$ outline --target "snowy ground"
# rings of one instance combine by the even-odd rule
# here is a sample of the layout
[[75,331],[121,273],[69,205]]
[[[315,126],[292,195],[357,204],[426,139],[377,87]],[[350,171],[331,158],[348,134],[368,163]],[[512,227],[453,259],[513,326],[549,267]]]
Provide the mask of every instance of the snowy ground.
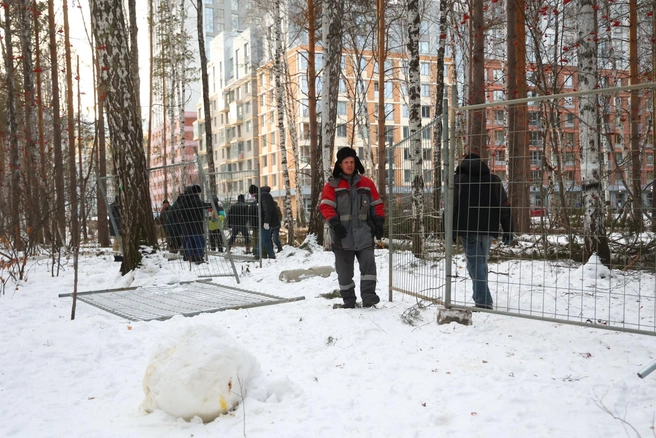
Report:
[[[265,260],[262,268],[252,262],[239,262],[241,285],[228,277],[214,280],[219,283],[289,298],[304,295],[306,300],[271,306],[150,322],[127,321],[83,303],[78,303],[76,320],[71,321],[71,300],[57,295],[72,292],[73,270],[69,262],[58,277],[51,277],[47,260],[32,265],[26,283],[0,297],[1,352],[0,362],[0,436],[7,437],[351,437],[589,437],[654,436],[656,373],[642,380],[635,373],[656,359],[653,337],[478,313],[473,316],[473,326],[437,325],[435,306],[422,311],[423,322],[413,327],[401,321],[401,314],[416,301],[399,293],[391,303],[387,299],[387,250],[376,250],[379,273],[379,293],[383,299],[378,309],[331,309],[336,301],[318,296],[337,288],[336,275],[287,284],[278,280],[281,270],[333,264],[333,254],[316,249],[312,252],[286,247],[276,260]],[[207,424],[195,418],[188,422],[157,410],[147,415],[142,407],[144,375],[153,354],[185,333],[200,334],[190,346],[200,352],[216,348],[216,337],[225,335],[256,359],[261,375],[248,384],[238,409]],[[111,255],[85,255],[80,261],[79,291],[157,284],[194,279],[194,275],[156,256],[131,276],[121,277]]]

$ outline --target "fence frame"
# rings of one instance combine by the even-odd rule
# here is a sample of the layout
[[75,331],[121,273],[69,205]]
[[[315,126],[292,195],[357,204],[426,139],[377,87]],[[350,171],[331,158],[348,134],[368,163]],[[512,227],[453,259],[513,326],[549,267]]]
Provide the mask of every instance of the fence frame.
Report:
[[[480,104],[464,106],[451,105],[442,115],[442,120],[435,119],[413,135],[389,147],[388,158],[388,177],[389,223],[389,296],[390,302],[395,291],[442,304],[448,308],[471,310],[471,306],[462,305],[452,302],[452,287],[454,279],[452,274],[453,256],[453,225],[452,217],[454,198],[454,168],[457,136],[456,114],[496,107],[504,107],[526,103],[532,103],[584,96],[594,96],[638,90],[656,89],[656,82],[632,85],[533,97],[513,100],[496,101]],[[441,141],[442,157],[447,157],[446,163],[442,162],[442,166],[446,168],[443,177],[444,213],[443,218],[445,247],[444,252],[444,278],[442,278],[444,290],[443,300],[438,297],[423,295],[420,291],[406,290],[395,285],[394,268],[395,255],[400,252],[397,248],[395,230],[393,226],[395,199],[394,195],[396,186],[394,176],[394,151],[410,142],[414,136],[421,136],[424,130],[433,128],[436,123],[442,123],[444,128]],[[530,319],[617,331],[656,336],[656,326],[651,330],[638,329],[620,325],[606,325],[556,317],[499,310],[475,309],[480,311]],[[451,96],[457,102],[457,88],[453,84]]]

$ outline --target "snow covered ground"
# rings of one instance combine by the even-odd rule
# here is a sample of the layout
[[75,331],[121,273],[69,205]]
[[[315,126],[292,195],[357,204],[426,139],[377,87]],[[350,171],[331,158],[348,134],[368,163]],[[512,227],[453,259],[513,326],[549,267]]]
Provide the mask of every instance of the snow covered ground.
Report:
[[[387,299],[388,251],[376,249],[381,302],[377,309],[332,309],[336,302],[319,296],[337,289],[336,274],[288,283],[279,280],[280,271],[333,264],[333,254],[315,247],[313,252],[286,247],[276,260],[265,260],[262,268],[252,262],[238,262],[241,284],[230,278],[218,278],[214,282],[287,298],[305,295],[305,300],[270,306],[146,322],[127,321],[79,301],[74,321],[70,320],[71,298],[58,298],[59,294],[72,292],[73,270],[69,260],[59,277],[51,277],[49,261],[43,260],[31,266],[26,283],[0,297],[0,419],[0,436],[7,437],[348,437],[590,437],[653,436],[656,414],[656,372],[642,380],[635,373],[656,359],[654,337],[479,313],[473,314],[473,325],[436,325],[436,307],[421,310],[423,321],[414,326],[404,323],[400,315],[417,301],[397,293],[391,303]],[[224,348],[218,338],[237,345],[255,373],[239,392],[238,408],[205,425],[198,417],[186,422],[159,409],[147,415],[143,382],[153,357],[183,341],[186,356],[197,362]],[[158,255],[150,258],[139,271],[122,278],[111,255],[87,254],[80,259],[79,291],[159,284],[195,279],[195,275]],[[177,408],[189,406],[182,393],[179,399],[170,394],[167,401]],[[204,386],[212,385],[206,377],[197,377]],[[180,379],[179,371],[170,375],[170,379]]]

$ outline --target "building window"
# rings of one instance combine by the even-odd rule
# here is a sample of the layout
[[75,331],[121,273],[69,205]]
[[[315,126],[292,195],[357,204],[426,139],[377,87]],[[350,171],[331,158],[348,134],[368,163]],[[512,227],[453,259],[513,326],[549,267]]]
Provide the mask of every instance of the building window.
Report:
[[238,12],[239,10],[239,0],[232,0],[231,3],[231,10],[235,12]]
[[343,138],[347,136],[347,127],[345,124],[341,124],[336,126],[336,137],[340,137]]
[[503,124],[504,120],[504,111],[502,110],[495,110],[494,113],[494,119],[497,124]]
[[424,97],[430,97],[430,85],[428,84],[421,84],[421,96]]
[[338,101],[337,104],[337,115],[346,115],[347,113],[347,103],[344,101]]
[[429,76],[430,74],[430,63],[426,62],[420,62],[420,74],[424,76]]
[[214,33],[214,16],[213,14],[214,10],[210,8],[206,8],[204,11],[205,25],[205,31],[209,33]]
[[385,116],[386,120],[391,121],[395,120],[394,119],[394,105],[392,104],[385,104]]
[[231,15],[232,29],[234,31],[235,31],[239,29],[239,15],[234,13]]
[[420,41],[419,44],[419,53],[422,54],[429,54],[430,48],[429,44],[428,42]]
[[421,110],[422,118],[428,118],[432,117],[430,115],[431,111],[430,110],[430,106],[424,105],[422,107],[421,105]]

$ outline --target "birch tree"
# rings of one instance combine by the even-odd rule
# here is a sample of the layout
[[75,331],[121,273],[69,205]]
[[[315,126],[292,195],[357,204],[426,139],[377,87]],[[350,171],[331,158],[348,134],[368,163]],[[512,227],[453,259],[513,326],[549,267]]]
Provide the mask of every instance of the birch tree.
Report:
[[[274,63],[274,72],[277,118],[279,142],[279,147],[281,155],[282,176],[284,183],[285,190],[284,205],[285,215],[288,219],[292,217],[292,211],[290,182],[287,155],[285,118],[285,92],[282,81],[284,66],[284,49],[286,45],[283,40],[281,6],[281,0],[274,0],[274,38],[275,42]],[[294,226],[293,221],[288,221],[288,244],[293,244],[294,240]]]
[[135,86],[131,72],[136,66],[132,64],[127,38],[128,34],[123,9],[117,6],[114,0],[90,0],[92,27],[98,49],[98,56],[101,78],[100,87],[100,99],[105,101],[107,105],[113,159],[119,182],[119,197],[121,208],[121,232],[124,254],[120,273],[125,274],[137,267],[142,257],[140,250],[141,245],[157,245],[149,191],[147,166],[142,145],[143,138],[141,121],[138,116]]
[[15,83],[16,75],[14,61],[12,35],[13,35],[12,24],[12,12],[10,7],[4,8],[4,38],[5,48],[4,65],[6,77],[7,111],[8,130],[10,155],[9,159],[11,172],[10,189],[11,199],[10,203],[12,210],[8,227],[8,234],[11,239],[11,244],[18,249],[22,249],[21,238],[20,201],[22,194],[22,189],[20,183],[20,171],[21,167],[19,154],[17,102],[16,89]]
[[[607,237],[605,231],[603,208],[604,208],[601,173],[599,137],[595,131],[597,124],[597,98],[595,94],[581,96],[579,103],[579,135],[581,147],[581,181],[584,221],[584,245],[583,260],[587,260],[593,253],[597,254],[605,265],[610,263],[610,254]],[[578,57],[579,91],[591,91],[597,88],[597,45],[595,41],[595,13],[593,0],[578,0],[579,9],[576,17],[578,41]]]
[[406,6],[408,36],[407,43],[408,64],[409,134],[412,186],[412,210],[413,218],[412,251],[417,257],[423,255],[424,225],[423,221],[424,213],[424,204],[423,153],[421,139],[421,127],[422,123],[421,112],[421,82],[419,64],[419,47],[420,25],[419,0],[408,0]]

